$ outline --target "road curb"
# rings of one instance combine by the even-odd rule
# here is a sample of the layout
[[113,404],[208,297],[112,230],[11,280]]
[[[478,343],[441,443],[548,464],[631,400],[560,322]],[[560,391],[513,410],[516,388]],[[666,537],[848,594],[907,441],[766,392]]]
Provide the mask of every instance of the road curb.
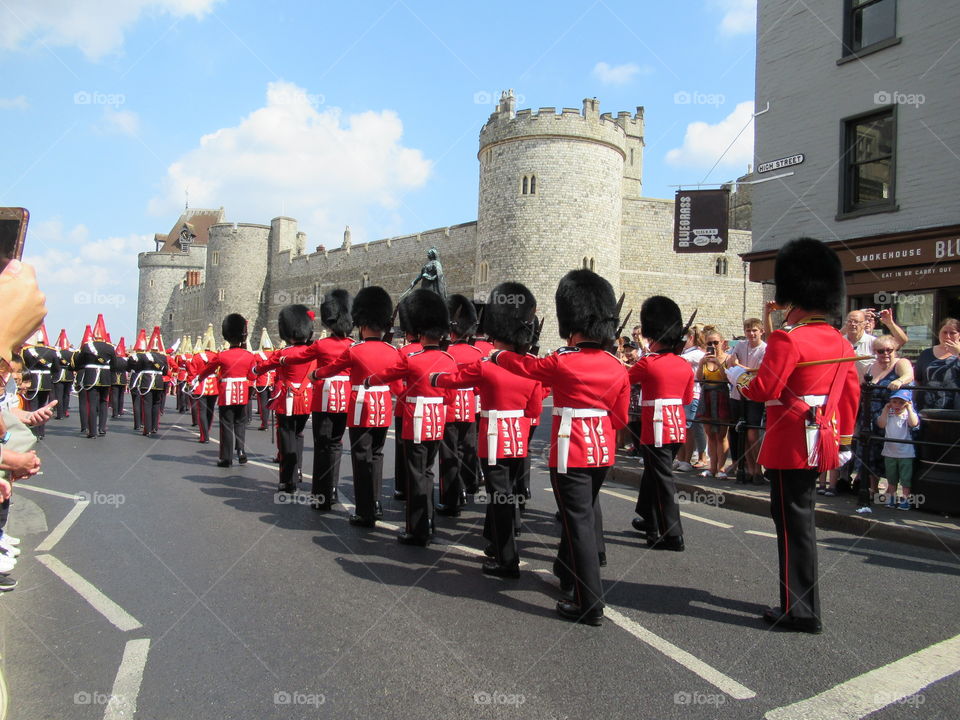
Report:
[[[816,511],[816,526],[820,529],[836,531],[859,536],[868,536],[872,539],[886,540],[960,554],[960,533],[932,528],[909,527],[885,520],[858,515],[852,512],[840,512],[827,507],[817,506]],[[769,498],[741,492],[731,488],[718,488],[681,475],[675,475],[676,489],[710,505],[769,517]],[[615,466],[609,477],[611,481],[638,488],[642,474],[642,469]]]

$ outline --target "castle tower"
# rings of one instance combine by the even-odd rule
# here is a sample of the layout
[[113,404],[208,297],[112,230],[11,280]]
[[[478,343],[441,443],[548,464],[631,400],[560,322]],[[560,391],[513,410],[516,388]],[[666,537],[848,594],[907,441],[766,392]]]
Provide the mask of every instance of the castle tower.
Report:
[[179,308],[179,293],[189,271],[203,272],[205,266],[206,248],[198,245],[183,253],[146,252],[138,253],[139,284],[136,328],[160,326],[163,334],[170,338],[176,335]]
[[544,351],[564,344],[558,333],[553,299],[558,281],[569,270],[586,267],[607,278],[617,292],[621,273],[622,200],[625,192],[639,194],[642,163],[643,128],[642,111],[635,118],[624,112],[617,118],[599,114],[599,102],[594,98],[584,100],[582,110],[565,108],[559,113],[552,107],[516,111],[512,91],[502,94],[501,100],[480,133],[480,179],[477,236],[477,299],[485,300],[493,286],[509,279],[527,284],[538,300],[538,314],[546,318],[541,344]]
[[267,279],[270,227],[265,225],[242,223],[223,223],[210,226],[209,233],[204,291],[206,319],[217,327],[224,316],[230,313],[239,313],[247,319],[250,331],[263,326],[260,310],[268,305],[261,300]]

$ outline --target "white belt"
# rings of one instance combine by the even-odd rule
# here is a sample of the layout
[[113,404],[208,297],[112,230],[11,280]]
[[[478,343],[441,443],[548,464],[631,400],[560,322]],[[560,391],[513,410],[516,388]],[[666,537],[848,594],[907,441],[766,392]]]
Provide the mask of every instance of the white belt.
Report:
[[143,370],[139,372],[141,373],[139,374],[147,374],[160,375],[164,374],[160,371],[154,370]]
[[683,406],[682,400],[675,398],[656,398],[658,399],[641,401],[642,406],[654,406],[653,422],[654,443],[655,447],[662,447],[663,443],[663,427],[664,423],[663,416],[663,407],[668,406]]
[[361,384],[352,386],[352,389],[357,392],[357,397],[355,407],[353,423],[355,427],[360,425],[366,392],[389,392],[390,388],[383,385],[371,386],[368,388]]
[[85,369],[105,369],[110,370],[112,366],[108,365],[89,364],[85,365]]
[[51,370],[49,370],[30,369],[28,372],[40,374],[51,374]]
[[332,376],[324,379],[321,394],[321,411],[326,412],[328,403],[330,390],[333,382],[338,381],[349,381],[349,376],[337,375],[339,376]]
[[407,397],[406,402],[415,404],[413,419],[413,425],[414,443],[419,445],[422,441],[422,436],[423,414],[424,406],[428,404],[443,404],[445,397],[435,397],[417,396],[415,397]]
[[487,439],[487,444],[488,466],[496,465],[497,457],[497,442],[499,435],[499,421],[511,418],[519,418],[524,416],[524,410],[485,410],[480,413],[482,417],[488,418]]
[[[811,407],[819,407],[825,405],[827,399],[827,395],[804,395],[798,397],[804,402]],[[765,406],[779,406],[784,404],[778,399],[765,401]]]
[[558,460],[557,472],[566,473],[568,468],[567,464],[569,456],[570,442],[570,436],[573,418],[602,417],[607,416],[607,411],[591,408],[581,409],[565,407],[554,407],[552,414],[561,418],[557,436]]
[[[298,389],[304,385],[304,383],[288,383],[285,398],[285,411],[288,416],[293,415],[293,400],[294,402],[293,394],[290,388]],[[306,383],[307,387],[311,387],[310,383]]]

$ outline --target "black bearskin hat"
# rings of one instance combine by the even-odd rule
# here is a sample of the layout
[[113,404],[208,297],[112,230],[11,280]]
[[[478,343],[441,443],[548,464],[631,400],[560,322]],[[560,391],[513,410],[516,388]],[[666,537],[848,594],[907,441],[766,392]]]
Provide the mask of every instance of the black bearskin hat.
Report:
[[245,343],[247,336],[247,321],[241,314],[231,313],[226,316],[223,320],[221,329],[223,338],[232,345],[241,345]]
[[390,295],[380,286],[369,286],[361,289],[353,299],[352,308],[352,314],[353,324],[357,327],[368,327],[380,332],[387,332],[390,328],[393,309],[393,305]]
[[642,304],[640,312],[640,322],[644,337],[652,341],[660,343],[664,348],[672,350],[683,340],[684,325],[679,307],[673,300],[667,297],[658,295],[647,298]]
[[787,242],[779,251],[776,258],[774,273],[776,303],[782,307],[789,305],[810,310],[818,310],[834,316],[840,312],[845,294],[845,281],[840,259],[834,251],[819,240],[804,237]]
[[314,331],[313,322],[313,313],[306,306],[299,304],[292,304],[281,309],[278,319],[278,330],[281,339],[291,345],[309,343],[313,336]]
[[446,304],[450,319],[450,329],[452,333],[462,337],[471,335],[476,332],[478,321],[476,309],[470,300],[461,294],[454,294],[447,297]]
[[442,338],[446,336],[449,325],[449,317],[446,304],[440,295],[432,291],[421,288],[413,291],[400,303],[400,316],[401,326],[405,331],[419,337],[424,335],[434,338]]
[[330,330],[336,336],[345,337],[349,335],[353,325],[351,314],[351,298],[349,293],[342,289],[335,289],[325,294],[320,306],[320,317],[322,324]]
[[504,282],[495,287],[491,292],[484,310],[484,328],[491,340],[496,340],[513,345],[518,353],[526,353],[536,341],[538,323],[536,316],[536,301],[530,290],[524,284],[513,282]]
[[555,300],[560,337],[568,338],[575,333],[580,333],[590,340],[602,341],[613,338],[617,325],[617,303],[612,286],[606,279],[587,269],[579,269],[568,272],[561,280],[557,288]]

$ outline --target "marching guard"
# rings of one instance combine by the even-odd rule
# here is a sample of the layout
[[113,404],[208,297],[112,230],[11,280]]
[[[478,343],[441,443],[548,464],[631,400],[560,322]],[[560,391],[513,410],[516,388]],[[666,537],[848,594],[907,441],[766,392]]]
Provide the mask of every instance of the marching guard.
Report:
[[[259,431],[268,431],[273,412],[270,405],[276,374],[274,369],[261,375],[257,375],[254,384],[253,389],[256,395],[257,405],[257,413],[260,419]],[[257,353],[258,363],[266,363],[269,359],[268,354],[274,351],[273,345],[266,328],[263,328]]]
[[[50,346],[44,323],[35,334],[21,353],[24,367],[23,372],[25,378],[29,377],[31,387],[24,399],[27,401],[27,410],[34,411],[46,405],[49,397],[54,388],[54,378],[60,375],[60,357],[58,352]],[[45,437],[45,421],[31,428],[38,439]]]
[[142,356],[147,350],[147,339],[145,329],[140,329],[133,346],[127,357],[127,368],[129,373],[128,386],[130,392],[133,420],[133,431],[142,431],[142,396],[136,389],[139,383],[138,374],[143,361]]
[[837,253],[818,240],[802,238],[788,242],[779,250],[775,263],[775,303],[787,313],[783,326],[769,335],[766,353],[756,373],[748,371],[740,375],[737,388],[746,399],[766,403],[767,423],[759,458],[771,485],[771,512],[776,526],[779,561],[780,607],[766,609],[762,617],[774,627],[817,634],[822,631],[819,596],[815,520],[815,492],[819,473],[841,466],[841,447],[848,456],[860,395],[858,376],[850,344],[826,319],[839,313],[845,296],[843,271]]
[[56,345],[60,363],[60,368],[58,373],[54,375],[53,392],[54,398],[57,402],[55,419],[62,419],[69,416],[69,405],[72,387],[75,378],[75,374],[70,365],[71,357],[74,351],[67,337],[65,329],[61,329]]
[[71,359],[71,366],[76,372],[76,381],[79,387],[80,411],[83,417],[82,428],[87,438],[107,435],[107,414],[111,381],[111,374],[116,356],[114,345],[107,341],[108,336],[102,314],[99,314],[93,329],[87,337],[86,333],[80,346]]
[[[216,378],[207,376],[202,383],[198,384],[190,395],[193,406],[193,418],[199,430],[199,443],[204,444],[209,443],[209,436],[214,414],[218,401],[217,397],[219,390]],[[216,342],[214,337],[212,324],[210,324],[204,334],[201,347],[194,354],[189,367],[188,382],[193,386],[193,381],[201,369],[216,358]]]
[[[394,409],[395,457],[394,499],[406,501],[407,469],[405,454],[405,446],[402,439],[403,419],[403,412],[406,384],[402,379],[397,381],[396,404]],[[422,346],[414,335],[404,332],[405,344],[400,347],[399,351],[402,356],[408,356],[421,351]]]
[[159,327],[155,327],[145,352],[138,353],[136,365],[136,382],[131,384],[131,392],[140,398],[140,420],[139,424],[143,436],[158,436],[159,417],[166,398],[163,379],[167,372],[167,354],[164,349]]
[[560,511],[562,525],[560,546],[554,569],[560,580],[564,598],[557,603],[557,612],[562,618],[596,626],[602,624],[604,602],[599,569],[602,532],[598,493],[609,469],[615,463],[616,430],[626,425],[629,400],[629,385],[625,369],[618,359],[604,349],[604,344],[613,338],[618,320],[618,306],[612,287],[608,281],[588,269],[570,271],[560,280],[555,296],[559,333],[570,343],[543,359],[505,350],[494,350],[491,361],[512,372],[552,386],[554,399],[551,451],[549,460],[551,481]]
[[129,361],[124,338],[122,336],[115,349],[116,357],[111,382],[111,396],[110,405],[112,409],[111,418],[116,418],[123,415],[124,399],[127,390],[128,380]]

